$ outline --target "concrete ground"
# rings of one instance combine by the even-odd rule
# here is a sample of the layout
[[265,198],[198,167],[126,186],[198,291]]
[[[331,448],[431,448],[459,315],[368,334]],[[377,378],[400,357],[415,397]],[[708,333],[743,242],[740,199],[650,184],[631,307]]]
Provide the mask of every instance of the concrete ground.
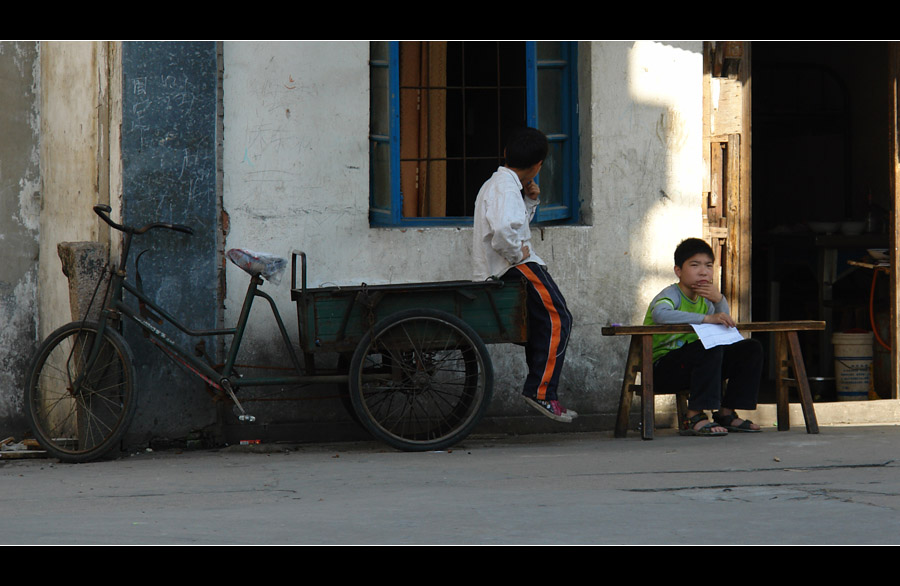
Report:
[[562,433],[516,436],[474,436],[447,452],[401,453],[374,442],[236,447],[215,450],[139,452],[110,461],[68,466],[49,459],[0,460],[0,541],[4,544],[742,544],[893,544],[900,541],[900,466],[895,459],[900,445],[900,426],[826,426],[815,436],[796,426],[789,431],[731,435],[723,438],[680,437],[672,430],[658,430],[654,441],[642,441],[636,433],[617,440],[608,433]]

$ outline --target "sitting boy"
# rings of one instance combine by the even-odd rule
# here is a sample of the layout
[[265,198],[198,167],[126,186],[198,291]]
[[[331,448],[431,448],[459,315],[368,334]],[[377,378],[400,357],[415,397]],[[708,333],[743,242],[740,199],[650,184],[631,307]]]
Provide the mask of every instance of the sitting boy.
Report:
[[[671,393],[687,388],[689,392],[688,410],[685,419],[678,424],[681,435],[722,436],[730,431],[759,432],[760,426],[737,416],[735,409],[755,409],[762,368],[762,346],[756,339],[745,339],[737,343],[705,349],[697,335],[693,332],[653,335],[653,373],[657,391]],[[644,321],[645,325],[716,323],[734,327],[735,323],[730,315],[727,300],[715,286],[713,280],[714,254],[710,246],[703,240],[692,238],[681,241],[674,253],[675,273],[679,280],[662,291],[651,302]],[[709,421],[704,410],[717,410],[713,415],[714,423]],[[728,383],[723,396],[723,382],[726,378]]]
[[561,422],[570,422],[578,415],[575,411],[564,407],[558,402],[557,389],[566,351],[572,320],[564,298],[547,270],[546,264],[534,250],[529,224],[539,203],[540,188],[534,181],[548,153],[548,140],[542,132],[533,128],[525,128],[512,135],[504,148],[505,162],[482,186],[477,196],[475,205],[472,255],[474,280],[479,281],[491,278],[523,281],[526,290],[528,340],[524,346],[528,371],[523,390],[524,401],[544,415]]

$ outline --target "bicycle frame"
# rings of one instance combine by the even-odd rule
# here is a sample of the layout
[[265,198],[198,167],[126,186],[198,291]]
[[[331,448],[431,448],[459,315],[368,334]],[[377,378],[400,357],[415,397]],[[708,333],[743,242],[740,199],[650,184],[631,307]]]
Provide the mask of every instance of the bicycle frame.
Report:
[[[98,328],[98,340],[102,339],[105,328],[110,327],[110,321],[122,316],[131,320],[145,332],[152,343],[174,360],[215,389],[228,394],[239,408],[244,412],[233,392],[240,387],[253,386],[267,386],[346,382],[348,375],[307,375],[293,346],[273,297],[258,289],[264,281],[259,275],[251,275],[250,280],[237,323],[234,328],[195,330],[190,329],[127,280],[127,262],[133,234],[125,230],[120,267],[111,271],[109,300],[100,313]],[[295,370],[294,375],[245,377],[236,373],[235,365],[254,301],[257,296],[267,300],[277,324],[283,342]],[[176,342],[160,328],[163,323],[168,323],[187,335],[193,337],[232,336],[223,367],[219,371]],[[95,346],[90,353],[85,371],[89,372],[97,358],[98,350]],[[138,308],[126,301],[123,292],[136,298]],[[158,325],[151,322],[151,317],[159,320]]]
[[[106,454],[123,438],[136,409],[134,355],[119,330],[128,319],[161,351],[205,382],[215,399],[233,402],[239,422],[256,421],[244,409],[234,391],[245,386],[283,387],[332,384],[341,385],[341,401],[371,434],[398,449],[413,451],[446,448],[468,435],[484,413],[493,392],[493,370],[485,342],[521,342],[527,338],[524,286],[497,281],[480,283],[463,281],[306,289],[305,254],[292,251],[291,298],[296,303],[299,348],[295,350],[273,297],[260,290],[269,268],[240,248],[228,256],[251,276],[235,328],[190,329],[142,290],[139,254],[132,270],[128,263],[133,237],[159,227],[192,234],[190,227],[157,222],[138,227],[117,224],[109,216],[110,206],[98,203],[93,210],[112,228],[123,233],[119,267],[111,266],[97,324],[87,321],[66,323],[46,338],[36,352],[25,390],[27,418],[40,444],[63,461],[88,461]],[[267,302],[292,365],[246,365],[236,363],[254,304],[259,296]],[[226,348],[223,364],[217,364],[196,347],[193,338],[217,338]],[[320,352],[339,353],[338,369],[318,372],[313,357]],[[245,377],[246,368],[283,371]],[[302,259],[300,289],[296,287],[297,256]]]

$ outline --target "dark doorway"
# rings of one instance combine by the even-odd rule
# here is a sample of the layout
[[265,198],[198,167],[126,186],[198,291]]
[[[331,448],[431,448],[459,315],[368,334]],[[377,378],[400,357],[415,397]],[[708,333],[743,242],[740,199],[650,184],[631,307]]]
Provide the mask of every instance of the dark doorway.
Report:
[[[890,308],[887,279],[873,283],[874,271],[847,263],[869,257],[869,250],[888,248],[888,221],[891,208],[889,143],[888,44],[884,42],[753,42],[752,47],[752,136],[753,316],[755,320],[825,319],[829,329],[803,341],[808,372],[818,380],[817,398],[825,401],[834,397],[831,334],[840,331],[857,331],[888,328]],[[890,397],[890,352],[875,347],[875,392]]]

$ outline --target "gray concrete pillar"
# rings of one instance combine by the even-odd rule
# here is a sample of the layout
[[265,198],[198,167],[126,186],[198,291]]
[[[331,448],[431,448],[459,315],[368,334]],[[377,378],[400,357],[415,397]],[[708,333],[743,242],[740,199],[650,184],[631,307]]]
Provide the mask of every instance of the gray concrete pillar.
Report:
[[[62,262],[62,269],[69,282],[70,309],[73,320],[87,319],[93,321],[97,321],[107,290],[108,274],[105,270],[108,263],[109,245],[96,242],[61,242],[57,247],[59,256]],[[98,283],[103,281],[98,289]]]

